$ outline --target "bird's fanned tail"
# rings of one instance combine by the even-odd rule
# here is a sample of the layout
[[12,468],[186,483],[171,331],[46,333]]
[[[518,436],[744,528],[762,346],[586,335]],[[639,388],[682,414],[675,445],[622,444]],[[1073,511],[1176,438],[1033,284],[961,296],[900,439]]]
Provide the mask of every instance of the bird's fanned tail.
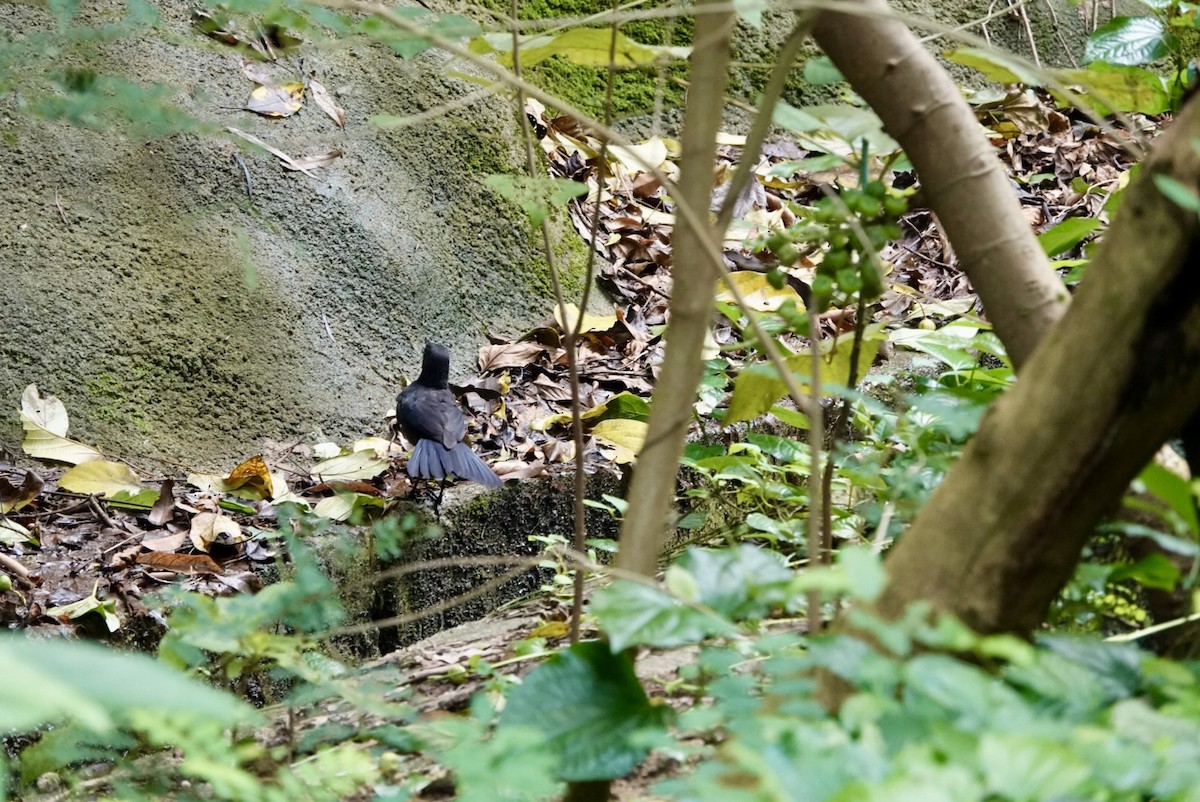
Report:
[[408,462],[407,469],[409,476],[438,479],[442,479],[451,474],[461,479],[475,482],[488,487],[499,487],[503,481],[464,443],[458,443],[451,449],[447,449],[436,440],[422,439],[417,442]]

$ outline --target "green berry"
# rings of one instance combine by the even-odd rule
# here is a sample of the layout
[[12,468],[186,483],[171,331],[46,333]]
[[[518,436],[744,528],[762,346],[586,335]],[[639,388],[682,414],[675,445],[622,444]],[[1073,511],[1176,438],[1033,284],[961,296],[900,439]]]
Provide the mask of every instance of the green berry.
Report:
[[880,199],[867,195],[858,200],[858,204],[857,213],[864,218],[869,219],[874,219],[880,217],[883,212],[883,203]]
[[862,288],[863,284],[861,274],[859,270],[853,267],[849,267],[838,271],[837,276],[837,283],[841,290],[848,294],[857,292]]
[[861,292],[864,299],[869,300],[873,300],[883,294],[883,278],[876,266],[870,261],[865,261],[861,266],[861,275],[862,287]]
[[844,249],[833,249],[826,254],[822,264],[830,270],[836,272],[848,266],[850,262],[850,254],[848,250]]
[[884,199],[887,194],[887,187],[881,180],[873,180],[868,183],[865,188],[865,193],[869,196],[880,200]]
[[888,216],[893,218],[897,218],[904,214],[907,210],[908,206],[907,198],[895,195],[890,195],[883,199],[883,203],[884,209]]
[[781,265],[792,265],[799,259],[800,253],[792,243],[788,242],[783,244],[780,248],[773,250]]
[[766,276],[768,282],[775,290],[780,290],[786,285],[787,279],[786,275],[780,270],[774,269],[767,271]]

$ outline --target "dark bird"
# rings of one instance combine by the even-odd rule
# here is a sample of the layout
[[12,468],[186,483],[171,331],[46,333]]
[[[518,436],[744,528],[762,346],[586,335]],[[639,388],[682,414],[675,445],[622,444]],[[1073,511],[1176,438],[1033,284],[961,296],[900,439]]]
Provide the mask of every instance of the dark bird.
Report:
[[415,445],[407,465],[408,476],[442,480],[451,475],[489,487],[501,486],[501,480],[463,441],[466,431],[466,419],[448,385],[449,367],[449,352],[445,346],[432,342],[426,342],[421,373],[416,381],[402,390],[397,398],[396,411],[397,424],[407,439]]

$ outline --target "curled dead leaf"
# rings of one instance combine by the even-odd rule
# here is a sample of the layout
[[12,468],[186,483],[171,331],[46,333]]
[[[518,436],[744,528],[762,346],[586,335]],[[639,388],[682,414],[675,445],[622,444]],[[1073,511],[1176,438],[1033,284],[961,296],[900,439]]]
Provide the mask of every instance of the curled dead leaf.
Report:
[[340,127],[344,127],[346,123],[345,111],[336,104],[328,90],[318,82],[312,79],[309,83],[309,88],[317,105]]
[[27,470],[20,485],[15,487],[6,477],[0,477],[0,514],[6,513],[18,510],[32,502],[39,494],[44,486],[44,482],[39,475]]

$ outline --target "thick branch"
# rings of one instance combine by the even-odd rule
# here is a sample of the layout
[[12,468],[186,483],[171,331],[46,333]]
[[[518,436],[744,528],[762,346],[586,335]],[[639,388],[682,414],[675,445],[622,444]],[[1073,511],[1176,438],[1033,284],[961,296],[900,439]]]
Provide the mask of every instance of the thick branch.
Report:
[[[645,444],[639,456],[629,495],[616,566],[649,576],[654,573],[666,519],[674,496],[676,476],[694,400],[703,369],[702,346],[712,319],[716,274],[705,255],[716,240],[713,225],[706,219],[701,227],[686,221],[673,232],[673,286],[664,362],[655,389]],[[702,0],[696,4],[696,24],[690,71],[691,85],[683,124],[681,170],[678,201],[698,211],[710,208],[717,135],[721,124],[734,17],[728,10],[712,11],[709,7],[721,5],[715,0]]]

